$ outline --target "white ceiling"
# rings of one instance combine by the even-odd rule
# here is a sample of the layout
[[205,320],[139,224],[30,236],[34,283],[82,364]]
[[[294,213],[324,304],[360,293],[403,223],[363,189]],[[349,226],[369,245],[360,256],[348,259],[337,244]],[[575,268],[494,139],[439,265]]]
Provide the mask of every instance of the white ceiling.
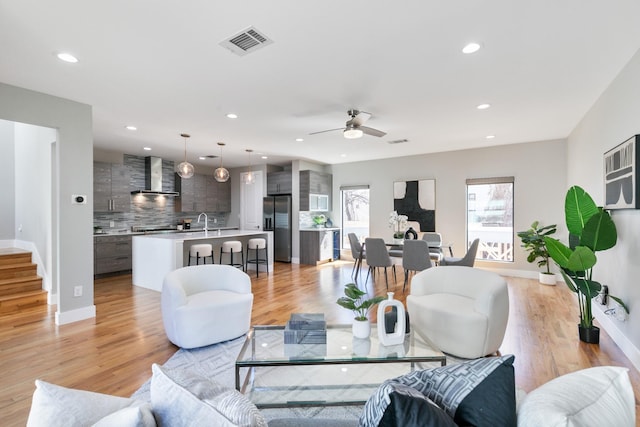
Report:
[[[327,0],[320,2],[292,0],[265,1],[169,0],[0,0],[0,81],[93,105],[94,145],[103,149],[182,160],[184,145],[179,133],[191,133],[187,148],[189,160],[196,165],[216,164],[216,160],[197,161],[197,155],[220,154],[216,141],[227,142],[223,152],[225,166],[247,165],[246,148],[270,156],[266,162],[253,155],[253,162],[281,164],[295,158],[330,164],[566,137],[640,46],[640,0],[542,0],[528,3],[510,0],[370,1]],[[339,131],[309,136],[312,132],[344,126],[349,108],[357,108],[373,115],[366,125],[388,132],[386,136],[346,140]],[[220,41],[252,25],[275,42],[241,58],[219,45]],[[62,63],[55,56],[61,51],[72,53],[80,59],[77,64]],[[469,56],[460,51],[470,41],[481,42],[482,50]],[[487,102],[493,106],[481,112],[474,107]],[[408,143],[389,145],[388,140],[409,139]],[[233,121],[224,116],[231,111],[240,116]],[[125,129],[125,124],[139,127],[134,133]]]

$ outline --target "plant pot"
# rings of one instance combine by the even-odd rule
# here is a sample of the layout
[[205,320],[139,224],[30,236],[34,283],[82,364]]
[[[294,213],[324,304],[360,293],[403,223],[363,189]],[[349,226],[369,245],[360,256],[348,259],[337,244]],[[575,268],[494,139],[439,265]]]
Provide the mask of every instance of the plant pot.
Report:
[[600,330],[597,326],[588,327],[584,327],[578,324],[579,332],[579,337],[581,341],[592,344],[599,344],[599,340]]
[[369,320],[358,320],[354,319],[352,326],[352,333],[355,338],[366,339],[370,337],[371,330],[371,326]]
[[550,285],[555,285],[556,283],[556,275],[552,273],[540,272],[539,275],[539,281],[541,284]]

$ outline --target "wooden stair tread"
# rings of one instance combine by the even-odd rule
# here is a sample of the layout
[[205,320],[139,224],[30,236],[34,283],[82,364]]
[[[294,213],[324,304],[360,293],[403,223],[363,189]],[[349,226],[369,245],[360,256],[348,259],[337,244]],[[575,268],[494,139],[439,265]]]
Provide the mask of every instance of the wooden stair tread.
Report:
[[32,254],[29,251],[18,248],[0,248],[0,256],[18,254]]
[[42,290],[35,290],[31,291],[28,291],[14,294],[10,295],[0,296],[0,304],[4,301],[8,301],[16,299],[28,297],[33,296],[37,296],[45,294],[46,296],[47,292],[48,291]]

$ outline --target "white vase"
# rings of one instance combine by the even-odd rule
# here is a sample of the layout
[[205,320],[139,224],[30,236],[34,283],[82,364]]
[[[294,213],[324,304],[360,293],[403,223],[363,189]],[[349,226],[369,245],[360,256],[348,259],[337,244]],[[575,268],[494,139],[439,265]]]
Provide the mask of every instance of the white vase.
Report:
[[355,338],[365,339],[370,337],[371,330],[371,326],[369,320],[358,320],[354,319],[352,327],[352,333]]
[[[405,309],[403,303],[400,301],[393,299],[394,292],[387,292],[388,299],[383,301],[378,304],[377,319],[377,324],[378,336],[381,344],[385,346],[390,346],[402,344],[405,338]],[[387,333],[385,329],[385,316],[386,308],[395,307],[397,311],[395,331]]]
[[555,285],[556,283],[556,275],[554,274],[549,274],[540,272],[539,275],[539,281],[541,284],[550,285]]

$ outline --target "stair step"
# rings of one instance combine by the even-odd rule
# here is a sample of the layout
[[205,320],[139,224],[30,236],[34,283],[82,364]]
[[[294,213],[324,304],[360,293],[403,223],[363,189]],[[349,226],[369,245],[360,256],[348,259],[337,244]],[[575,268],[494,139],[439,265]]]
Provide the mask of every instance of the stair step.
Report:
[[14,248],[0,248],[0,266],[5,265],[19,264],[30,263],[32,262],[31,252],[20,249]]
[[25,276],[23,277],[18,277],[0,280],[0,296],[4,296],[26,292],[42,290],[42,278],[35,276]]
[[47,292],[42,290],[38,291],[34,291],[13,295],[0,297],[0,314],[10,313],[14,313],[24,309],[39,306],[47,303]]
[[4,265],[0,265],[0,280],[9,279],[19,277],[32,276],[36,276],[37,270],[37,265],[30,263],[17,263],[19,264]]

